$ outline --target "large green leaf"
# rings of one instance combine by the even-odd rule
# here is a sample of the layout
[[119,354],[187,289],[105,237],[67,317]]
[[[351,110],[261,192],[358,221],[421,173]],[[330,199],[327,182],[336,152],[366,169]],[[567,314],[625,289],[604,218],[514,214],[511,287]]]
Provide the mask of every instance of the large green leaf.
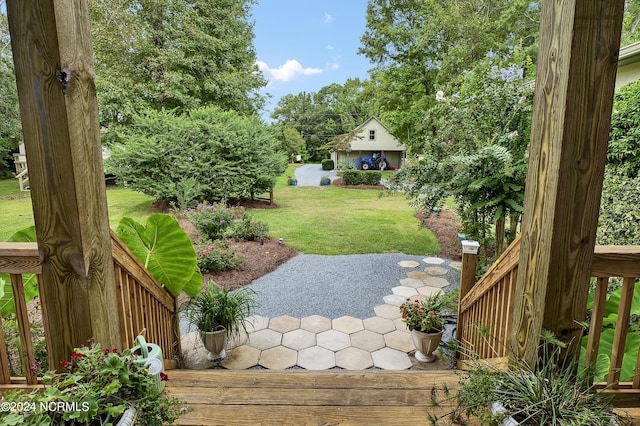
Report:
[[[615,325],[618,317],[618,306],[619,308],[622,289],[620,288],[609,294],[605,306],[603,325]],[[640,283],[636,283],[632,300],[631,309],[631,315],[640,316]]]
[[131,218],[122,218],[116,232],[121,239],[146,267],[159,283],[166,287],[175,297],[184,291],[192,297],[200,291],[202,277],[200,276],[200,285],[196,286],[195,270],[200,275],[197,266],[196,255],[188,236],[174,219],[167,215],[159,214],[154,214],[147,219],[146,226],[141,225]]
[[[10,314],[15,312],[15,308],[10,277],[6,274],[0,274],[0,315],[5,318]],[[35,275],[26,273],[23,277],[23,285],[25,294],[25,298],[27,303],[38,296],[38,287]],[[8,242],[36,242],[37,240],[34,226],[18,231],[9,238]]]

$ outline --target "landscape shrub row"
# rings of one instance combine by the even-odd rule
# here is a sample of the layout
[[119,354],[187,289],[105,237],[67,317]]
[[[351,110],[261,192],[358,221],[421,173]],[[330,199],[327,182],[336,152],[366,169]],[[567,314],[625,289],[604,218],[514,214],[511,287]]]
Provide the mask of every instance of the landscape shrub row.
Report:
[[367,185],[379,185],[383,174],[379,171],[375,170],[362,171],[358,170],[345,170],[342,175],[343,182],[347,185],[358,185],[362,184]]

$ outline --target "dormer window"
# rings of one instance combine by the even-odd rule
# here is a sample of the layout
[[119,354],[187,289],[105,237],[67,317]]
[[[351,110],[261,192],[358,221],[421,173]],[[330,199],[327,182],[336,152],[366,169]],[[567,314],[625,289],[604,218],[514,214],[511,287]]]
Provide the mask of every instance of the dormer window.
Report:
[[369,140],[375,140],[376,138],[376,130],[369,130]]

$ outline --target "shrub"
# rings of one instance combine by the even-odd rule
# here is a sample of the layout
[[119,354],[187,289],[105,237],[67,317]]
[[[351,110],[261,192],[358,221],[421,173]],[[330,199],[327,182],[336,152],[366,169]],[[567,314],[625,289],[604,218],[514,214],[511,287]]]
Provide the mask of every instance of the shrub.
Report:
[[345,170],[342,175],[343,180],[346,185],[358,185],[362,183],[362,181],[361,172],[357,170]]
[[263,241],[268,235],[269,231],[268,224],[260,221],[256,221],[248,214],[244,213],[241,218],[234,223],[232,238],[237,241]]
[[361,184],[374,186],[379,184],[383,174],[379,171],[375,170],[362,171],[358,170],[345,170],[342,175],[342,179],[346,185],[359,185]]
[[370,171],[366,171],[362,172],[362,183],[366,185],[373,185],[371,186],[379,185],[382,175],[383,174],[379,171],[375,170],[368,170]]
[[321,162],[322,170],[324,171],[333,170],[335,166],[334,161],[330,159],[323,159]]
[[349,159],[343,158],[345,159],[340,159],[338,162],[338,169],[341,170],[349,170],[354,169],[354,165]]
[[[193,200],[221,200],[227,198],[248,198],[268,189],[272,180],[281,174],[287,168],[285,155],[276,151],[276,141],[266,125],[256,116],[243,116],[233,111],[224,111],[215,107],[201,107],[179,116],[170,111],[146,111],[133,119],[133,123],[121,127],[116,126],[108,132],[114,140],[110,147],[111,155],[105,165],[117,178],[119,183],[127,183],[130,188],[139,191],[164,202],[184,204]],[[197,185],[191,185],[190,178],[197,180]]]
[[201,242],[196,245],[196,251],[198,266],[202,272],[214,273],[239,267],[244,263],[244,258],[237,255],[235,249],[231,249],[226,241],[222,240],[206,241]]
[[607,166],[602,194],[599,220],[596,240],[597,244],[616,244],[620,245],[635,244],[640,240],[640,177],[629,177],[625,171],[617,167]]
[[223,238],[227,229],[232,226],[235,215],[234,211],[226,207],[225,202],[210,205],[206,203],[199,204],[196,208],[189,210],[185,212],[185,217],[194,224],[205,240],[214,240]]
[[627,176],[634,177],[640,175],[640,157],[636,154],[640,148],[640,131],[638,109],[640,105],[640,82],[635,82],[621,88],[616,93],[613,108],[611,123],[610,138],[607,157],[608,163],[618,166]]

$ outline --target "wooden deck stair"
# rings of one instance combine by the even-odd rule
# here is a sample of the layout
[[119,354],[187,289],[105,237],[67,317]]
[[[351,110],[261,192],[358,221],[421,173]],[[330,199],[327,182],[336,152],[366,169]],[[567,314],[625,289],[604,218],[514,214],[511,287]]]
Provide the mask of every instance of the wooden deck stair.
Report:
[[[296,424],[315,425],[339,424],[360,425],[429,425],[428,413],[438,416],[448,413],[452,410],[452,395],[446,396],[445,389],[453,391],[458,387],[458,377],[453,370],[437,371],[324,371],[320,372],[252,370],[239,371],[219,370],[170,370],[167,391],[187,402],[192,411],[180,418],[177,424],[188,425],[292,425]],[[432,395],[440,402],[439,406],[434,406]]]

